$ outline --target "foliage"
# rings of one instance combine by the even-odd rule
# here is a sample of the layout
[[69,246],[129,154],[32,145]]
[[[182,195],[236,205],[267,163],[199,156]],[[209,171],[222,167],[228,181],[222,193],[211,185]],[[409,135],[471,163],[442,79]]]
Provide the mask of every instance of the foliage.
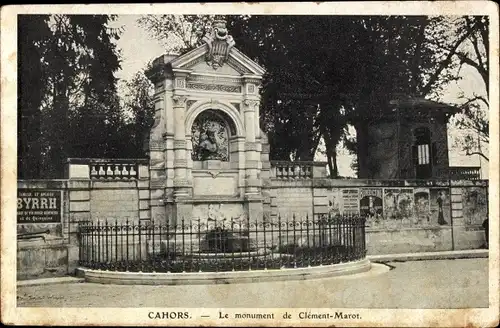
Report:
[[126,82],[124,88],[124,98],[123,109],[127,115],[126,120],[125,130],[124,134],[128,135],[131,141],[130,148],[127,152],[128,156],[140,158],[145,156],[148,148],[149,131],[154,119],[154,115],[155,109],[153,99],[154,87],[150,80],[145,76],[144,69],[134,75],[131,80]]
[[[389,100],[401,94],[423,97],[437,97],[447,83],[458,79],[463,64],[474,68],[483,79],[488,95],[488,20],[483,17],[464,16],[453,20],[447,17],[409,16],[374,16],[272,15],[242,16],[200,15],[145,15],[137,23],[163,43],[168,51],[185,52],[201,44],[201,38],[216,18],[228,20],[230,33],[235,39],[237,48],[267,69],[263,82],[260,124],[268,134],[271,147],[271,159],[312,160],[322,138],[325,142],[327,158],[332,176],[337,176],[336,160],[337,147],[341,141],[357,156],[356,164],[360,177],[369,176],[367,126],[387,113]],[[103,15],[31,15],[19,17],[19,177],[54,177],[62,175],[64,162],[69,157],[141,157],[154,110],[151,97],[152,87],[141,70],[124,86],[125,100],[121,105],[117,93],[117,80],[113,74],[120,68],[119,52],[114,41],[119,38],[120,30],[109,29],[108,24],[114,17]],[[463,103],[463,116],[458,121],[459,126],[473,130],[480,138],[467,137],[464,141],[469,153],[476,151],[473,141],[488,142],[488,118],[482,110],[488,103],[487,97],[475,94]],[[356,138],[346,133],[348,124],[356,128]]]
[[487,16],[463,16],[454,21],[455,28],[457,31],[459,46],[454,49],[445,45],[441,45],[455,60],[459,62],[459,68],[458,75],[463,65],[467,65],[479,75],[484,84],[483,87],[484,93],[478,93],[475,90],[472,95],[467,95],[463,94],[459,97],[465,101],[461,104],[462,112],[456,119],[456,123],[459,128],[464,130],[464,134],[459,140],[466,155],[472,155],[477,154],[489,161],[489,159],[485,150],[489,141],[489,119],[488,115],[489,103],[489,61],[488,57],[489,51],[489,20]]
[[[40,176],[40,170],[39,155],[41,151],[40,136],[40,128],[41,114],[39,109],[45,94],[49,86],[44,82],[46,74],[45,64],[41,60],[43,51],[48,43],[50,42],[51,32],[48,26],[49,15],[31,15],[29,16],[19,16],[18,25],[18,97],[18,147],[18,171],[21,176]],[[26,128],[29,124],[30,128]]]
[[[322,137],[325,141],[327,158],[333,175],[337,175],[336,162],[336,148],[344,137],[347,124],[353,124],[358,136],[350,139],[358,155],[357,164],[361,176],[369,175],[366,154],[368,117],[375,121],[386,113],[390,99],[401,94],[422,97],[439,95],[447,83],[458,79],[456,72],[459,65],[439,43],[448,39],[452,25],[449,20],[441,17],[415,16],[327,16],[259,15],[253,16],[227,16],[230,33],[235,39],[236,45],[241,51],[266,68],[262,91],[261,125],[268,134],[271,147],[271,159],[298,160],[312,160]],[[201,32],[211,25],[212,16],[148,16],[139,23],[160,40],[166,41],[176,37],[183,40],[181,49],[189,49],[200,44]],[[456,44],[451,44],[451,50],[456,49]]]
[[120,68],[119,56],[114,41],[121,31],[108,28],[108,23],[115,17],[104,15],[21,15],[19,19],[19,96],[19,136],[29,136],[20,139],[18,174],[20,178],[62,177],[64,163],[68,157],[85,157],[94,156],[113,157],[119,153],[119,140],[114,133],[119,125],[121,117],[116,90],[116,79],[113,73]]
[[[388,100],[399,94],[422,96],[439,91],[446,83],[457,78],[449,72],[452,63],[442,64],[441,53],[430,40],[443,37],[444,32],[433,29],[439,22],[437,18],[413,16],[271,16],[266,15],[232,20],[231,34],[235,37],[238,48],[265,67],[267,72],[262,93],[262,124],[269,133],[273,159],[283,159],[312,160],[320,138],[325,140],[327,157],[330,165],[330,172],[336,175],[335,160],[337,146],[344,136],[346,124],[353,124],[357,132],[356,148],[360,170],[366,170],[368,159],[363,156],[367,153],[366,126],[369,117],[374,120],[383,116],[388,109]],[[364,176],[368,172],[359,172]]]
[[176,52],[183,53],[195,48],[201,44],[201,40],[207,29],[212,25],[213,21],[219,17],[218,15],[150,15],[142,15],[137,21],[140,26],[149,32],[152,37],[162,42],[168,52]]

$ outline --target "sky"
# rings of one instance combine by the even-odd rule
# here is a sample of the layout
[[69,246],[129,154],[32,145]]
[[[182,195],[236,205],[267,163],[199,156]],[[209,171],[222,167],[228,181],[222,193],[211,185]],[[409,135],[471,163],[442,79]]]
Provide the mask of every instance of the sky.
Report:
[[[122,59],[121,70],[115,75],[122,80],[128,80],[138,71],[144,68],[149,61],[165,53],[165,49],[160,42],[150,37],[148,33],[135,22],[140,16],[139,15],[119,15],[116,21],[113,22],[112,27],[123,27],[124,29],[120,39],[117,42],[118,47],[121,51]],[[472,69],[464,65],[461,72],[463,77],[460,81],[452,83],[446,88],[442,96],[441,101],[451,103],[457,103],[460,92],[464,92],[467,95],[472,95],[473,92],[482,93],[484,89],[481,77]],[[449,142],[449,154],[450,166],[482,166],[482,178],[488,178],[488,163],[477,155],[472,156],[468,156],[454,146],[455,138],[461,135],[461,131],[450,125],[448,130]],[[345,154],[341,148],[338,155],[338,162],[339,172],[341,176],[354,176],[354,171],[349,167],[355,156]],[[315,160],[321,161],[325,160],[324,156],[317,154]]]
[[165,53],[165,50],[159,41],[152,39],[145,30],[138,26],[136,20],[141,16],[135,15],[119,15],[117,19],[112,26],[115,27],[119,27],[123,26],[124,30],[117,44],[122,53],[122,69],[117,73],[117,77],[124,80],[130,79],[136,72],[145,67],[148,62],[149,61]]

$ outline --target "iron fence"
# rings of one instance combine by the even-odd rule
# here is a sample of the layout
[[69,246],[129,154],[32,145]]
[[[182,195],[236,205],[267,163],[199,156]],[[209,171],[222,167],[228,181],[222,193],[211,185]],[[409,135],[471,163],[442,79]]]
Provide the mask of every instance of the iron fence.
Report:
[[208,272],[292,268],[326,265],[359,260],[365,257],[365,217],[347,215],[345,216],[322,216],[298,220],[294,217],[290,219],[283,219],[279,216],[275,221],[264,220],[255,222],[248,219],[210,220],[193,220],[189,222],[182,221],[176,224],[160,224],[150,221],[146,223],[127,221],[82,222],[79,226],[79,261],[81,266],[93,269],[142,272]]

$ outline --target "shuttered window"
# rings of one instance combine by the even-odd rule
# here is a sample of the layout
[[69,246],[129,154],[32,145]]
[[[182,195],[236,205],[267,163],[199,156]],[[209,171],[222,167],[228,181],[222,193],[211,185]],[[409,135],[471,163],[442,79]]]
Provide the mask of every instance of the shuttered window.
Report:
[[421,165],[429,164],[430,160],[429,144],[424,144],[422,145],[418,145],[418,155],[417,153],[418,159],[418,164]]

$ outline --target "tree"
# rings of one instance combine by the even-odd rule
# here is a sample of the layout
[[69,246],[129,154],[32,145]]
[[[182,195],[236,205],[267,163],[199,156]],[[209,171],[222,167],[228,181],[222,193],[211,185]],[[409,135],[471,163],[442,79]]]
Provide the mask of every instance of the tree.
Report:
[[441,58],[429,40],[432,37],[439,37],[434,28],[437,23],[436,19],[422,16],[398,16],[374,17],[370,16],[360,18],[351,29],[355,32],[351,53],[357,54],[351,67],[357,67],[357,74],[352,78],[353,82],[350,86],[349,100],[346,105],[348,122],[356,128],[356,142],[358,173],[360,177],[371,178],[374,162],[369,156],[370,141],[368,134],[369,125],[379,120],[390,113],[389,101],[398,95],[425,97],[432,93],[438,93],[442,87],[453,79],[451,75],[443,73],[448,66],[440,65]]
[[49,17],[48,15],[18,15],[18,22],[18,131],[21,131],[18,135],[18,173],[20,178],[40,176],[40,162],[39,155],[41,151],[40,136],[41,115],[40,108],[42,101],[47,90],[47,84],[44,83],[46,74],[43,63],[41,60],[43,51],[50,40],[51,32],[47,24]]
[[467,155],[478,155],[487,160],[489,160],[483,145],[489,143],[489,120],[488,116],[489,102],[489,61],[488,57],[489,51],[489,20],[487,16],[466,16],[458,18],[455,22],[456,32],[458,36],[457,47],[452,48],[442,45],[440,46],[459,62],[459,69],[457,75],[460,73],[460,68],[465,64],[477,72],[484,84],[483,86],[485,94],[475,92],[471,95],[462,94],[461,97],[465,102],[461,105],[462,111],[462,115],[457,118],[456,122],[458,127],[466,131],[464,135],[461,139],[462,147],[465,151]]
[[[326,151],[331,173],[336,174],[334,161],[336,147],[342,138],[347,123],[353,124],[357,132],[358,163],[361,175],[367,175],[366,169],[370,160],[366,157],[368,116],[374,121],[386,114],[389,102],[394,95],[401,94],[422,96],[438,91],[440,86],[455,78],[446,72],[450,65],[439,66],[440,59],[435,48],[429,41],[429,34],[437,35],[432,28],[438,21],[433,18],[417,16],[269,16],[265,15],[233,20],[231,31],[240,49],[267,69],[262,96],[263,101],[262,120],[269,133],[272,153],[279,149],[277,156],[286,159],[293,153],[301,154],[294,159],[308,160],[312,158],[320,138],[325,138]],[[288,144],[288,149],[281,144]]]
[[124,88],[124,100],[123,109],[126,114],[126,125],[124,129],[132,142],[129,144],[131,148],[127,153],[132,156],[138,158],[146,156],[147,146],[149,135],[149,131],[154,120],[154,115],[155,109],[153,99],[154,87],[150,80],[145,76],[144,69],[134,75],[131,80],[126,82]]
[[[262,97],[261,124],[268,133],[271,147],[271,159],[300,160],[313,160],[317,148],[322,134],[319,114],[327,109],[321,108],[315,95],[324,91],[317,88],[322,86],[321,77],[313,75],[320,70],[321,60],[317,60],[321,54],[314,50],[319,49],[317,45],[311,44],[311,34],[318,30],[311,27],[311,17],[305,16],[253,16],[249,17],[229,17],[231,33],[236,41],[237,47],[267,69],[263,82]],[[303,53],[310,46],[307,53]]]
[[221,15],[143,15],[136,21],[140,26],[149,32],[152,37],[162,42],[168,52],[176,52],[183,53],[195,48],[201,44],[201,39],[205,33],[206,29],[210,27],[215,19],[221,18]]
[[[336,176],[336,147],[343,138],[348,123],[356,127],[356,149],[358,154],[357,163],[361,176],[368,176],[370,159],[366,157],[369,141],[367,136],[369,123],[387,114],[389,101],[396,95],[401,94],[423,97],[438,94],[445,84],[458,78],[452,73],[455,64],[442,49],[434,44],[433,40],[442,40],[447,29],[435,29],[442,24],[438,17],[416,16],[324,16],[286,15],[280,16],[227,16],[230,34],[234,37],[238,49],[267,69],[261,92],[261,125],[268,134],[271,147],[270,159],[299,160],[312,160],[322,137],[325,141],[326,151],[331,173]],[[193,33],[192,25],[178,23],[174,20],[165,30],[153,29],[153,34],[165,40],[183,30],[178,27],[188,26],[189,35],[201,36],[201,33]],[[194,43],[190,37],[187,45],[199,45],[199,36]]]
[[[32,35],[31,39],[21,37],[19,50],[21,59],[19,64],[22,68],[19,77],[19,114],[22,118],[20,125],[19,134],[31,134],[30,140],[37,140],[37,147],[27,147],[21,146],[19,172],[20,178],[62,177],[64,163],[68,157],[81,157],[111,153],[107,150],[118,147],[110,144],[112,132],[120,120],[118,101],[116,94],[116,79],[113,74],[120,67],[119,56],[113,40],[119,37],[119,30],[110,29],[106,24],[115,17],[104,15],[68,15],[34,16],[19,16],[20,35],[27,31]],[[39,62],[35,71],[25,71],[27,57],[30,63]],[[40,95],[35,97],[29,94],[34,90],[40,91]],[[32,166],[39,168],[35,170],[28,169]]]

